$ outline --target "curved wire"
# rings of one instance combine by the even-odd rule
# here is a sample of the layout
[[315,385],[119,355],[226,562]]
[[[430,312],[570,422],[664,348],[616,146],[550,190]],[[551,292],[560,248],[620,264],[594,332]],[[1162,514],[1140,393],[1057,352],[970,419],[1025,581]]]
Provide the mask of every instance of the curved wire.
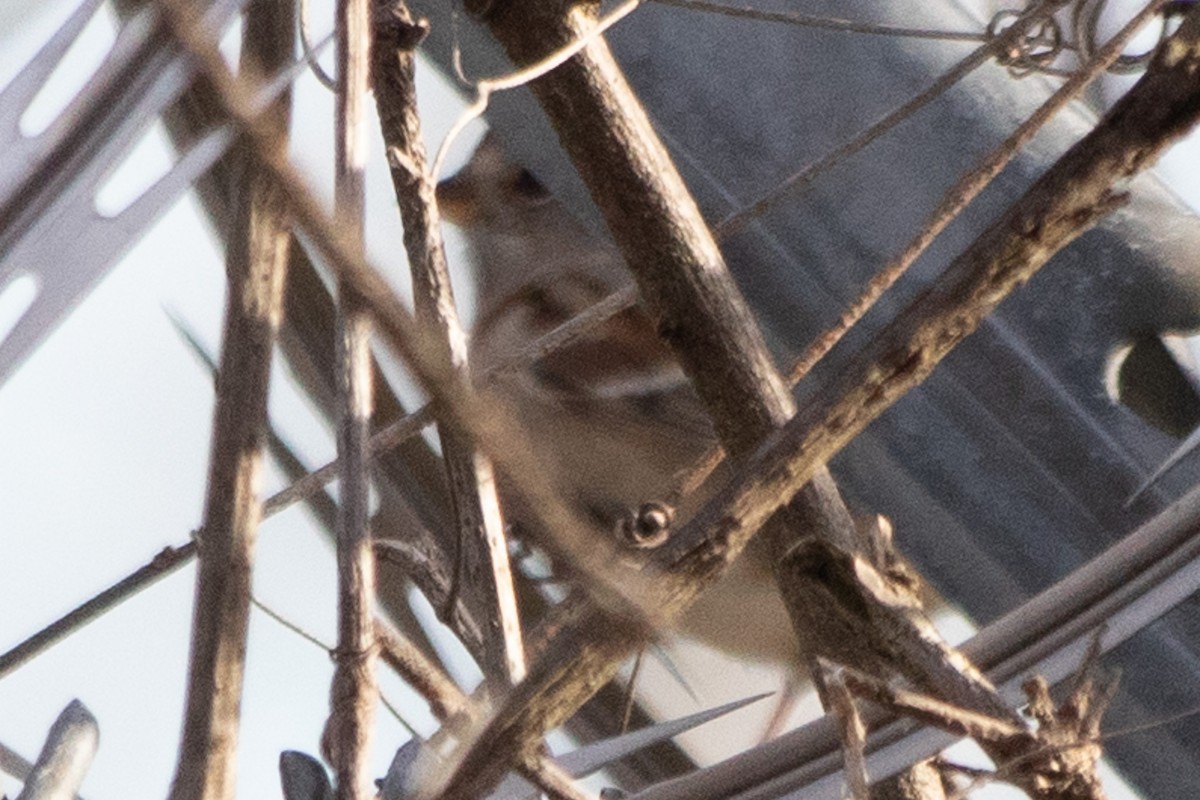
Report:
[[336,82],[319,63],[317,48],[312,45],[310,23],[309,0],[298,0],[298,20],[299,38],[301,45],[304,59],[312,73],[321,85],[332,92],[336,92]]
[[[1081,60],[1087,62],[1098,47],[1099,38],[1098,29],[1100,19],[1110,0],[1077,0],[1072,9],[1072,25],[1076,39],[1075,47]],[[1158,38],[1152,47],[1140,54],[1123,55],[1108,69],[1110,73],[1120,75],[1136,73],[1144,69],[1152,56],[1171,31],[1171,20],[1180,16],[1194,4],[1194,0],[1175,0],[1164,5],[1162,12],[1163,21]]]

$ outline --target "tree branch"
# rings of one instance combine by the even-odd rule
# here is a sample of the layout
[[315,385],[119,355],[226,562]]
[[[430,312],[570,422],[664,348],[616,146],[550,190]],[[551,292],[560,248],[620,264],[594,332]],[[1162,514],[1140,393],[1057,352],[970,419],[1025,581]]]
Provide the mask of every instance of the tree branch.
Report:
[[[372,615],[375,581],[375,563],[369,527],[369,434],[373,397],[370,348],[371,320],[367,307],[354,287],[338,280],[338,452],[340,468],[340,496],[337,543],[338,587],[338,641],[330,699],[330,714],[322,738],[322,748],[335,773],[337,800],[366,800],[373,796],[369,766],[374,709],[378,694],[374,672],[376,652]],[[366,115],[370,89],[370,8],[368,0],[338,0],[335,30],[338,48],[335,142],[335,219],[348,245],[362,251],[365,239],[365,211]]]
[[[243,204],[226,254],[229,285],[221,359],[221,380],[217,391],[204,522],[198,537],[200,556],[197,577],[189,675],[182,741],[171,793],[173,800],[214,800],[233,796],[236,750],[249,611],[252,553],[261,511],[258,492],[272,348],[280,320],[289,235],[286,225],[286,206],[277,183],[246,158]],[[259,75],[271,74],[287,62],[291,51],[290,16],[282,21],[275,3],[253,0],[245,13],[242,68]],[[273,147],[285,150],[289,102],[286,95],[271,105],[262,122],[273,135]]]
[[[1093,132],[1071,150],[952,265],[937,286],[923,294],[859,355],[823,399],[803,411],[744,464],[738,478],[653,557],[661,575],[662,607],[668,615],[689,602],[722,563],[833,455],[902,395],[930,374],[935,365],[1016,287],[1030,278],[1050,257],[1122,201],[1111,186],[1147,167],[1167,146],[1193,126],[1200,111],[1200,89],[1192,75],[1200,66],[1200,13],[1193,11],[1175,36],[1170,39],[1139,83]],[[467,797],[485,791],[502,770],[504,764],[545,729],[558,723],[584,694],[626,654],[631,637],[581,601],[567,601],[549,624],[560,630],[530,674],[464,756],[455,778],[439,792],[444,797]],[[903,650],[920,641],[886,641],[890,655],[901,657],[909,677],[942,696],[947,664]],[[949,678],[965,683],[966,707],[992,713],[995,700],[985,682],[971,681],[969,675],[950,669]],[[539,32],[556,23],[533,12]],[[606,147],[596,158],[624,158]],[[519,24],[511,18],[505,23],[514,37]],[[504,7],[511,17],[517,5]]]
[[[459,321],[445,258],[433,182],[428,169],[418,113],[413,68],[414,50],[428,28],[415,22],[403,0],[383,1],[376,10],[372,79],[394,187],[404,225],[404,239],[413,280],[414,302],[418,319],[443,345],[445,359],[461,371],[468,372],[466,338]],[[476,618],[484,621],[483,669],[489,677],[511,683],[519,681],[525,673],[524,648],[504,529],[491,461],[477,451],[462,432],[442,423],[439,433],[458,524],[458,543],[453,596],[463,591]]]

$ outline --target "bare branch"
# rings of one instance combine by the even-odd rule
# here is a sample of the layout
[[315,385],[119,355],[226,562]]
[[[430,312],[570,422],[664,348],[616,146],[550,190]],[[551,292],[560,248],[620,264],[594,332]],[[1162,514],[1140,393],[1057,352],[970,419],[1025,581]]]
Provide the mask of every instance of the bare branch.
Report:
[[869,777],[867,773],[865,756],[866,728],[842,673],[842,669],[822,659],[820,680],[831,712],[838,719],[844,762],[844,771],[852,800],[869,800]]
[[[173,800],[215,800],[232,796],[249,608],[252,553],[261,511],[258,490],[272,348],[280,319],[289,234],[285,221],[286,207],[277,185],[262,171],[247,165],[243,204],[227,256],[229,288],[221,360],[222,379],[217,392],[204,522],[198,537],[200,561],[197,577],[189,676],[182,741],[171,793]],[[260,75],[271,74],[288,61],[291,51],[290,13],[284,21],[275,3],[255,1],[247,7],[242,61],[244,70]],[[273,148],[285,149],[288,103],[286,96],[273,103],[262,122],[273,134]]]
[[[378,694],[374,673],[376,654],[372,609],[374,600],[375,566],[369,526],[369,430],[373,399],[370,346],[371,322],[366,306],[354,288],[339,280],[338,355],[338,448],[340,468],[340,495],[337,546],[339,596],[338,611],[338,642],[330,700],[330,715],[322,737],[322,748],[335,773],[337,800],[366,800],[373,796],[369,766],[374,709]],[[369,94],[371,19],[369,0],[338,0],[335,31],[338,49],[335,150],[335,219],[348,245],[361,251],[364,245],[365,205],[366,117]]]
[[382,660],[407,682],[423,697],[429,702],[432,713],[440,720],[444,721],[458,714],[467,713],[470,708],[470,700],[446,674],[417,648],[382,620],[376,619],[375,632],[380,648]]
[[[264,513],[270,515],[308,498],[336,479],[340,469],[340,461],[336,459],[305,475],[268,499],[264,505]],[[369,455],[372,459],[414,436],[434,421],[431,407],[425,406],[378,431],[370,437],[367,447]]]
[[854,695],[871,701],[894,713],[910,717],[960,736],[972,738],[980,742],[1005,743],[1018,739],[1032,745],[1035,737],[1023,726],[1004,719],[997,719],[948,704],[933,697],[893,686],[870,675],[847,667],[836,667],[842,684]]
[[643,0],[624,0],[601,19],[596,26],[582,35],[570,39],[537,60],[509,74],[478,80],[474,86],[476,98],[463,112],[452,126],[440,146],[434,161],[432,173],[435,179],[440,175],[441,167],[453,142],[469,123],[483,114],[487,108],[491,93],[519,88],[554,70],[581,50],[591,41],[599,37],[609,28],[638,8]]
[[915,238],[902,252],[870,280],[862,293],[843,314],[835,326],[826,331],[811,344],[790,369],[789,378],[793,384],[803,379],[811,370],[906,272],[934,241],[990,183],[1048,121],[1118,59],[1128,43],[1145,24],[1160,11],[1166,0],[1155,0],[1149,3],[1106,43],[1084,67],[1075,73],[976,168],[959,179],[947,193]]
[[[1200,113],[1200,91],[1188,71],[1200,68],[1200,13],[1193,11],[1179,32],[1166,44],[1144,78],[1092,133],[1065,155],[1024,197],[952,265],[938,286],[918,298],[852,365],[822,402],[804,411],[743,466],[742,477],[722,493],[666,546],[655,553],[655,562],[663,571],[664,608],[673,609],[689,602],[723,549],[734,549],[860,430],[918,382],[1011,291],[1031,276],[1049,257],[1121,201],[1110,186],[1147,167],[1167,145],[1189,130]],[[443,797],[470,796],[492,783],[509,759],[542,730],[559,722],[628,649],[631,637],[606,621],[603,613],[569,601],[552,617],[560,631],[539,661],[467,754],[456,780],[443,790]],[[908,664],[919,684],[942,688],[946,664],[937,662]],[[618,160],[625,156],[601,149]]]
[[[443,344],[444,358],[464,373],[468,371],[466,337],[459,320],[447,268],[435,198],[435,186],[429,174],[419,118],[413,69],[414,49],[427,30],[415,21],[402,0],[398,0],[376,14],[372,77],[384,140],[388,150],[393,182],[404,225],[404,238],[413,281],[415,306],[418,318]],[[484,671],[492,678],[515,684],[525,673],[524,646],[492,462],[476,451],[464,434],[443,423],[439,432],[458,524],[458,539],[453,596],[463,591],[476,617],[484,622]]]
[[979,67],[1013,48],[1025,38],[1032,29],[1041,24],[1059,8],[1067,4],[1068,0],[1042,0],[1030,4],[1002,33],[976,49],[937,79],[932,86],[910,99],[857,136],[774,186],[761,197],[723,219],[715,227],[717,234],[723,238],[737,232],[750,221],[766,212],[781,198],[810,183],[830,169],[863,149],[941,96]]

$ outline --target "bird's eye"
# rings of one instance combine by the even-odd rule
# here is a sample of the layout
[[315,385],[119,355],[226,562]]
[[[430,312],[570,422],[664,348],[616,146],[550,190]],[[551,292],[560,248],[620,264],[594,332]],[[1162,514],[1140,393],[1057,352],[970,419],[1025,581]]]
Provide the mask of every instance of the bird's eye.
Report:
[[521,169],[513,181],[513,190],[520,196],[531,201],[540,201],[548,199],[551,193],[528,169]]

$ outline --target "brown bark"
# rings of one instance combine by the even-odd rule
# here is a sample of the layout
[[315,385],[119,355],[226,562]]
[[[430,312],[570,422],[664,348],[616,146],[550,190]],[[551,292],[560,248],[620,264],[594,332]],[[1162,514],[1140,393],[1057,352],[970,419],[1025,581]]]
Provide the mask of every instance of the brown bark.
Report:
[[[670,547],[681,559],[653,592],[665,617],[684,605],[791,493],[807,482],[825,459],[919,379],[1015,285],[1029,277],[1050,254],[1114,204],[1108,185],[1142,167],[1170,140],[1193,122],[1200,104],[1189,73],[1198,59],[1194,12],[1179,34],[1185,45],[1170,42],[1140,89],[1055,169],[951,270],[950,281],[922,297],[890,330],[901,339],[870,348],[826,402],[793,421],[782,434],[747,463],[765,478],[742,477],[685,531],[685,542],[704,542],[681,553]],[[492,783],[513,757],[544,729],[567,715],[644,633],[640,629],[615,621],[614,610],[626,608],[618,601],[605,609],[569,602],[555,617],[565,628],[468,753],[447,795],[474,796]],[[288,189],[296,211],[338,274],[358,287],[375,310],[383,332],[446,405],[453,418],[493,449],[497,434],[475,403],[438,364],[435,354],[383,284],[329,226],[285,163],[267,160],[276,176]],[[261,135],[212,51],[202,50],[185,29],[176,30],[201,55],[212,77],[222,76],[225,101],[256,140]],[[568,522],[548,497],[544,523]],[[518,475],[523,461],[514,456],[510,462]],[[1071,177],[1081,166],[1087,177],[1081,181]]]
[[[404,225],[404,238],[413,280],[415,310],[419,319],[444,346],[443,357],[458,369],[467,372],[466,338],[459,322],[442,241],[433,180],[430,175],[418,115],[413,65],[416,45],[425,34],[403,2],[395,2],[389,11],[377,10],[372,76],[380,120],[396,195]],[[454,595],[463,594],[478,619],[483,620],[483,669],[491,679],[511,683],[521,680],[525,671],[524,647],[492,463],[461,432],[443,423],[438,429],[458,525]]]
[[[1200,17],[1194,11],[1139,84],[1093,133],[1074,148],[957,261],[938,284],[909,307],[853,364],[824,399],[805,411],[744,465],[740,478],[655,556],[662,571],[667,614],[686,604],[784,501],[808,482],[843,445],[919,381],[1010,292],[1024,282],[1056,252],[1121,201],[1110,187],[1144,168],[1172,141],[1191,128],[1200,109],[1200,92],[1190,74],[1200,62]],[[658,184],[668,166],[634,142],[628,156],[622,138],[641,128],[640,110],[627,111],[628,97],[609,102],[606,91],[620,80],[602,44],[593,41],[573,61],[535,87],[612,226],[624,201],[632,208],[629,232],[613,231],[618,240],[628,235],[630,267],[640,274],[648,303],[675,303],[673,290],[654,286],[654,271],[715,268],[702,240],[699,254],[678,252],[670,245],[647,246],[657,261],[637,254],[638,237],[661,233],[678,244],[674,229],[641,219],[669,212],[680,199],[668,191],[649,190],[651,201],[636,200],[646,184]],[[631,637],[597,611],[572,606],[557,616],[565,625],[539,664],[464,758],[461,768],[439,796],[465,798],[485,789],[520,748],[567,713],[579,695],[624,654]],[[880,622],[898,618],[876,603],[877,620],[865,619],[851,604],[847,609],[871,649],[882,645],[882,655],[911,679],[941,695],[956,684],[955,702],[1005,719],[1012,715],[960,657],[908,627],[902,614],[896,627],[885,629]],[[494,29],[519,62],[536,57],[587,27],[587,15],[578,9],[572,14],[537,3],[507,3],[490,18]],[[872,599],[859,588],[870,567],[846,548],[817,534],[805,538],[827,551],[816,555],[785,546],[781,551],[820,585],[831,556],[842,551],[844,582],[863,603]],[[689,299],[663,315],[664,332],[676,347],[717,347],[720,341],[683,332]],[[716,382],[724,375],[719,358],[699,348],[683,362]],[[717,389],[710,409],[716,418],[729,400]],[[765,427],[764,418],[751,413],[747,428]],[[717,423],[724,436],[737,422]]]
[[[338,280],[338,445],[340,496],[337,541],[338,593],[338,643],[334,655],[335,669],[330,694],[330,714],[322,738],[322,750],[335,772],[337,800],[367,800],[374,795],[369,769],[374,711],[378,696],[374,671],[377,658],[372,609],[375,595],[375,562],[369,525],[369,436],[373,397],[370,344],[372,328],[370,314],[354,287]],[[338,47],[335,140],[335,221],[349,245],[362,253],[365,245],[365,131],[369,86],[370,8],[368,0],[338,0],[335,30]]]
[[[175,800],[232,798],[250,599],[250,584],[254,542],[262,509],[258,494],[272,346],[279,325],[288,246],[287,205],[277,184],[249,159],[245,167],[242,202],[227,252],[228,294],[203,527],[198,534],[199,556],[189,675],[182,742],[170,796]],[[291,27],[272,2],[252,2],[246,10],[242,68],[258,74],[270,74],[290,57]],[[285,149],[289,102],[285,95],[263,116],[263,124],[273,135],[272,147]]]

